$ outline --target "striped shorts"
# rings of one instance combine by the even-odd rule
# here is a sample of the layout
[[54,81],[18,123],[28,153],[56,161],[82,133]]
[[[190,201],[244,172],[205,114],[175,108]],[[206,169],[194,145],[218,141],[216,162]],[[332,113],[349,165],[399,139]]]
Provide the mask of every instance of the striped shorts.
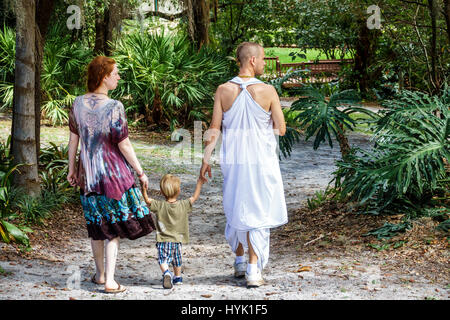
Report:
[[168,264],[168,266],[171,262],[175,267],[180,267],[182,264],[182,260],[181,251],[182,245],[181,243],[169,242],[157,242],[156,245],[158,252],[158,261],[160,265],[164,263]]

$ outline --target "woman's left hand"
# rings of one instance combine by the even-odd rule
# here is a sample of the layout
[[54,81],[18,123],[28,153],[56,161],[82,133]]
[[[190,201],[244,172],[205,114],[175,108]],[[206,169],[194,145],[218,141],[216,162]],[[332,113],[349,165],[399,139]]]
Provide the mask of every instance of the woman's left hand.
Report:
[[148,189],[148,177],[144,174],[139,178],[141,185],[141,187],[146,190]]

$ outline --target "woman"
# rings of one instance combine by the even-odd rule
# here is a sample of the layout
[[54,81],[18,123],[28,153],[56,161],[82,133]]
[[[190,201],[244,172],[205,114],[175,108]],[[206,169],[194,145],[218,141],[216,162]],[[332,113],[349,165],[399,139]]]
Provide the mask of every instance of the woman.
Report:
[[[75,99],[74,103],[69,115],[70,138],[69,143],[69,172],[67,178],[72,186],[80,185],[80,196],[94,257],[96,268],[96,273],[92,278],[93,283],[104,284],[106,293],[115,293],[122,292],[127,289],[114,280],[115,266],[119,244],[119,238],[136,239],[152,232],[155,228],[154,223],[147,207],[141,199],[141,191],[134,185],[135,181],[130,166],[135,170],[143,188],[148,189],[148,180],[137,158],[128,137],[128,127],[123,104],[108,97],[108,91],[116,88],[120,78],[116,64],[113,59],[99,56],[92,60],[88,67],[88,93]],[[78,167],[76,167],[76,156],[79,140],[81,145]],[[107,240],[105,250],[104,240]]]

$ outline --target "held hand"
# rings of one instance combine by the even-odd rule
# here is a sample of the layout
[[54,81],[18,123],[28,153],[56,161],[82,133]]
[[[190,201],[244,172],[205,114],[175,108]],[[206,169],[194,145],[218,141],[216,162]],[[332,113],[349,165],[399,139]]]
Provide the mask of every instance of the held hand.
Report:
[[146,175],[144,174],[139,178],[141,185],[142,189],[143,189],[147,190],[148,188],[148,179]]
[[204,183],[208,181],[206,177],[205,178],[205,173],[207,172],[209,176],[209,178],[212,178],[211,169],[210,165],[208,163],[204,162],[203,163],[200,171],[200,175],[199,179],[201,179],[203,183]]
[[67,180],[69,181],[70,185],[74,187],[77,186],[78,182],[77,176],[76,172],[72,171],[69,170],[69,172],[67,176]]

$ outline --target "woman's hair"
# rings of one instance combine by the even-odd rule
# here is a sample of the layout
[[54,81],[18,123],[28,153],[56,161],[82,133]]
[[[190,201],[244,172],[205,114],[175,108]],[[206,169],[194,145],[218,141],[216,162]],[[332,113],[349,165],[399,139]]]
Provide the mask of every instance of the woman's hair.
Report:
[[166,198],[166,199],[175,197],[180,191],[180,180],[179,178],[175,176],[170,174],[165,174],[162,178],[160,182],[160,187],[161,191]]
[[103,56],[97,56],[89,63],[88,68],[88,76],[87,83],[88,91],[91,92],[95,91],[101,84],[105,76],[109,75],[113,70],[116,63],[114,59]]

